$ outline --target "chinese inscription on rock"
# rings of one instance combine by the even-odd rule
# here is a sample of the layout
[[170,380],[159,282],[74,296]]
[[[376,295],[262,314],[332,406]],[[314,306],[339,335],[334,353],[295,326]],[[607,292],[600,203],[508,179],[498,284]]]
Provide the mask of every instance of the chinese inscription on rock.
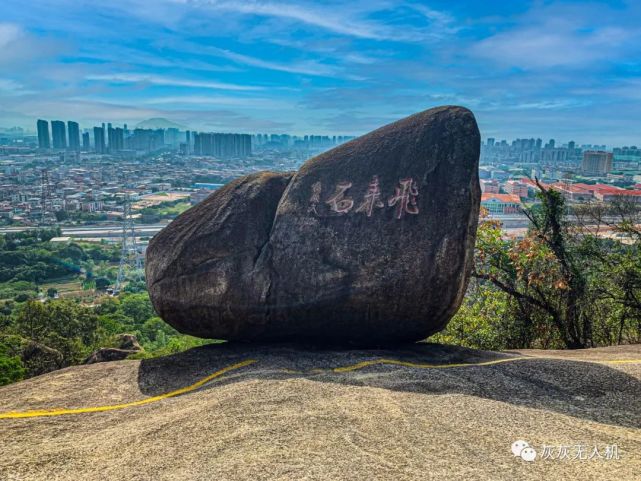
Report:
[[[369,217],[373,215],[376,209],[382,209],[386,207],[394,207],[394,215],[395,219],[401,219],[406,215],[417,215],[419,211],[417,200],[419,193],[417,183],[410,177],[400,179],[394,189],[394,193],[385,201],[380,185],[378,176],[374,175],[372,178],[362,199],[356,204],[349,192],[353,185],[351,181],[341,181],[335,187],[332,194],[324,201],[330,212],[339,215],[344,215],[350,212],[361,213]],[[318,181],[313,184],[310,198],[308,211],[318,215],[317,206],[321,203],[322,183]]]

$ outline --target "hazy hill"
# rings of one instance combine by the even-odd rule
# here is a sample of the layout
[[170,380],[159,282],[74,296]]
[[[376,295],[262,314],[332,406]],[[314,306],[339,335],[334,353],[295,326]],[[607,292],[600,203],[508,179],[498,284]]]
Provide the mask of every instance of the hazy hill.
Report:
[[174,122],[164,118],[153,118],[142,121],[135,125],[135,128],[148,129],[162,129],[175,128],[181,130],[188,130],[188,127]]

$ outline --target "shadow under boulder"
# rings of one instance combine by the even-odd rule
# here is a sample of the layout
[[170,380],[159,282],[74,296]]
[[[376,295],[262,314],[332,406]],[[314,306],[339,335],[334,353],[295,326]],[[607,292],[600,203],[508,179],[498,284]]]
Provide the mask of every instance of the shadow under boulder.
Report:
[[[335,383],[435,395],[455,393],[495,400],[521,406],[560,413],[597,422],[627,427],[641,428],[641,381],[623,371],[592,362],[528,357],[435,344],[424,343],[403,345],[393,350],[346,350],[307,348],[294,345],[260,345],[225,343],[204,346],[167,357],[141,360],[138,376],[139,389],[147,395],[156,395],[187,386],[227,366],[249,359],[257,360],[254,364],[229,373],[204,387],[209,390],[228,383],[241,382],[248,379],[273,379],[284,380],[301,377],[317,383]],[[442,368],[424,368],[372,362],[381,360],[422,365],[475,364],[502,361],[494,364]]]

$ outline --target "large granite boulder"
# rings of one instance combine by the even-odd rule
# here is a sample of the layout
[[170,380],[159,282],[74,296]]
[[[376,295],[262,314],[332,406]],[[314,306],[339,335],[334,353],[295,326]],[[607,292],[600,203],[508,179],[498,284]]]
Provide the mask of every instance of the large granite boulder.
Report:
[[179,331],[202,337],[255,341],[286,340],[375,344],[419,340],[444,328],[463,298],[471,266],[479,209],[478,165],[480,137],[473,113],[461,107],[441,107],[422,112],[388,125],[307,161],[296,174],[259,173],[243,177],[221,188],[202,203],[184,213],[151,240],[147,253],[147,281],[152,301],[159,315]]
[[224,339],[245,339],[259,336],[266,329],[267,315],[267,297],[269,274],[257,270],[257,261],[267,245],[278,203],[293,174],[264,172],[237,179],[224,186],[200,203],[179,216],[151,240],[146,252],[146,276],[149,293],[156,312],[167,322],[180,331],[197,336]]

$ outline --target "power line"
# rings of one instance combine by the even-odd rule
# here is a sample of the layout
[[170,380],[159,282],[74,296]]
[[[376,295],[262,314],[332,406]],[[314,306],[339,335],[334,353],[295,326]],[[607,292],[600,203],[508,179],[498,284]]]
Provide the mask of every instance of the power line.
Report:
[[126,278],[126,270],[134,272],[133,280],[142,280],[143,264],[142,254],[136,240],[134,220],[131,213],[131,202],[129,194],[126,194],[123,206],[122,237],[121,253],[117,278],[113,294],[117,295],[123,286]]
[[49,178],[49,170],[45,167],[41,172],[41,197],[40,201],[41,213],[41,226],[53,222],[54,218],[53,209],[52,190]]

